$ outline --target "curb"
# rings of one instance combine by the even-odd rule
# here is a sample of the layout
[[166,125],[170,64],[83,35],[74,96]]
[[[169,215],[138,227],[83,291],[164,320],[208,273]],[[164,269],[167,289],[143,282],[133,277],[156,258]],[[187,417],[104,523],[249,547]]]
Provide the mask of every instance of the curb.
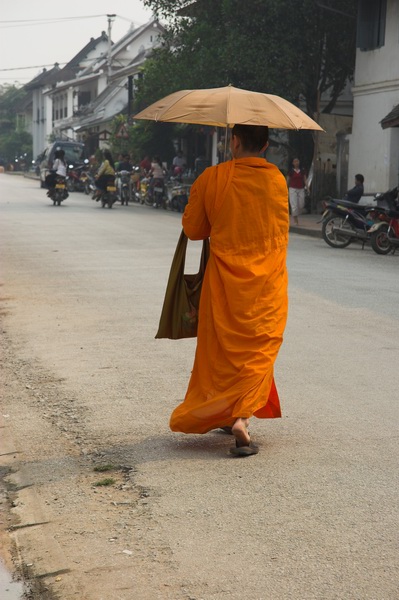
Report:
[[320,228],[320,230],[316,229],[312,229],[298,226],[290,226],[289,233],[293,233],[302,235],[306,235],[312,237],[318,238],[322,238],[322,233]]

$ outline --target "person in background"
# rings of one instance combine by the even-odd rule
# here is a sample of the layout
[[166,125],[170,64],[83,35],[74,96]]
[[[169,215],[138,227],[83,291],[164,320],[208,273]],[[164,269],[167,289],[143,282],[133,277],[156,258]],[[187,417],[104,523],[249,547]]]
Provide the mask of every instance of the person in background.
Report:
[[97,202],[101,196],[101,192],[106,191],[107,185],[110,180],[114,181],[115,175],[115,167],[111,152],[108,150],[103,150],[103,161],[96,175],[95,182],[97,189],[93,197]]
[[131,193],[131,185],[130,174],[132,170],[133,166],[130,160],[129,154],[125,153],[121,155],[120,160],[117,166],[116,171],[120,173],[124,171],[125,173],[117,178],[117,183],[120,196],[122,192],[122,184],[127,181],[129,186],[129,197]]
[[177,177],[181,178],[182,175],[184,171],[186,165],[186,161],[181,151],[178,151],[176,156],[174,158],[172,163],[173,175]]
[[165,173],[160,157],[156,155],[151,163],[151,168],[149,174],[151,180],[149,186],[149,195],[152,200],[153,197],[153,189],[155,185],[159,185],[160,187],[164,187]]
[[90,174],[94,176],[98,169],[98,163],[96,158],[95,155],[91,155],[89,158],[89,164],[88,169],[90,173]]
[[151,163],[150,159],[148,155],[146,155],[139,164],[142,175],[146,176],[151,169]]
[[355,174],[355,186],[346,192],[344,199],[354,203],[358,203],[364,193],[364,176],[361,174]]
[[290,169],[287,176],[287,182],[289,193],[289,201],[292,215],[295,225],[298,225],[298,217],[301,213],[305,205],[305,189],[307,189],[307,178],[305,170],[300,167],[300,162],[298,158],[294,158]]
[[53,164],[49,174],[45,177],[46,186],[48,189],[47,195],[50,197],[55,186],[57,177],[66,178],[66,171],[65,154],[64,150],[60,149],[55,151]]
[[125,153],[126,154],[123,154],[120,161],[119,162],[118,167],[118,171],[127,171],[131,172],[132,168],[132,164],[131,163],[129,154]]
[[279,398],[274,381],[274,364],[282,341],[288,310],[286,256],[287,252],[289,223],[286,181],[279,169],[261,156],[268,145],[268,127],[234,125],[230,145],[233,159],[207,169],[194,181],[182,221],[184,232],[191,240],[203,240],[210,236],[210,254],[202,286],[199,310],[197,345],[192,373],[184,401],[171,413],[170,424],[172,431],[201,434],[219,428],[235,437],[235,445],[229,450],[234,456],[242,457],[257,454],[258,449],[250,440],[248,425],[250,417],[272,418],[281,417]]

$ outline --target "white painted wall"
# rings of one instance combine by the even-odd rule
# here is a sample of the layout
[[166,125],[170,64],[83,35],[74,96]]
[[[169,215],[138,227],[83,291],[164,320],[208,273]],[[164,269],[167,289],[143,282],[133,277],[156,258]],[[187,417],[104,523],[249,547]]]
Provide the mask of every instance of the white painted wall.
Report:
[[355,76],[355,84],[352,90],[354,98],[354,113],[352,134],[349,138],[350,145],[349,168],[349,181],[353,181],[355,173],[362,173],[365,178],[365,193],[371,193],[382,192],[397,185],[399,174],[399,137],[397,128],[382,129],[380,122],[399,102],[399,0],[387,0],[387,19],[385,37],[385,45],[378,49],[370,51],[363,51],[357,50]]

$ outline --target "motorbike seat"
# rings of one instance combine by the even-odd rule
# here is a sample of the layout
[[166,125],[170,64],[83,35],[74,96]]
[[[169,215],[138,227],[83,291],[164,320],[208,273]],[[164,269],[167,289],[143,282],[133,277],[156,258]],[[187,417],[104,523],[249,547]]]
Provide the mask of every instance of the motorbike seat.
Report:
[[347,200],[335,199],[331,198],[328,202],[354,209],[360,212],[366,212],[373,208],[373,205],[364,205],[352,202]]

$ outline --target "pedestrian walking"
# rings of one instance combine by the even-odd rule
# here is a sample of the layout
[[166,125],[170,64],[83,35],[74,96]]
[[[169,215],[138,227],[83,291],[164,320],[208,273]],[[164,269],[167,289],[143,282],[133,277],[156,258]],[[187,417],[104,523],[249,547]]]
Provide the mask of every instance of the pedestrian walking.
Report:
[[299,225],[298,217],[301,213],[305,205],[305,189],[307,189],[307,178],[305,170],[300,166],[300,162],[298,158],[294,158],[290,169],[287,176],[287,183],[289,191],[289,201],[292,215],[295,225]]
[[195,240],[210,238],[210,254],[205,273],[200,300],[197,345],[193,369],[184,401],[172,412],[170,426],[173,431],[202,434],[221,427],[235,436],[235,445],[230,452],[237,456],[247,456],[258,453],[258,449],[250,440],[248,425],[250,417],[272,418],[281,416],[279,397],[274,381],[274,365],[283,337],[288,307],[286,257],[289,223],[286,181],[278,168],[260,157],[268,145],[268,127],[235,125],[232,130],[230,147],[233,159],[207,169],[194,181],[183,217],[183,229],[189,238]]

